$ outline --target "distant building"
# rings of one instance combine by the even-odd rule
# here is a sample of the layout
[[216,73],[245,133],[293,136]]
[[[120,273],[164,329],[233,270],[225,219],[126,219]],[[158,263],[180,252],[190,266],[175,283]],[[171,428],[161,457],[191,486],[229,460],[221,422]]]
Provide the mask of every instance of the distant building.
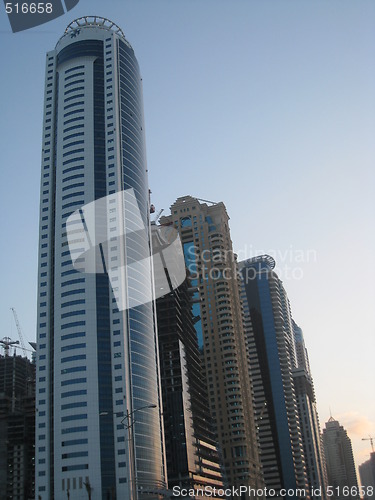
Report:
[[307,474],[310,491],[316,491],[316,494],[312,494],[312,498],[326,499],[327,475],[324,451],[321,436],[313,381],[310,368],[307,350],[305,346],[302,329],[292,320],[297,360],[297,366],[293,371],[293,376],[296,393],[297,404],[300,420],[302,439],[304,450]]
[[166,449],[167,472],[169,489],[174,487],[200,489],[208,486],[221,488],[223,484],[219,455],[210,417],[206,384],[203,378],[196,334],[192,312],[192,291],[187,280],[171,293],[158,299],[156,303],[157,307],[159,347],[163,409]]
[[[356,499],[360,497],[356,494],[352,496],[351,492],[356,488],[358,491],[358,485],[352,449],[351,441],[347,434],[346,430],[331,416],[323,431],[323,439],[327,468],[329,486],[333,488],[334,495],[331,497],[335,500]],[[346,488],[349,489],[347,493]]]
[[325,499],[326,473],[313,385],[307,354],[303,339],[302,331],[292,319],[289,301],[284,287],[274,270],[275,260],[267,254],[249,259],[239,264],[242,278],[242,291],[245,331],[250,370],[253,383],[255,412],[263,471],[265,483],[268,489],[304,489],[307,497]]
[[246,333],[250,358],[250,369],[254,374],[253,378],[255,411],[264,477],[266,488],[278,490],[282,488],[295,490],[299,488],[308,490],[306,468],[299,415],[297,409],[297,400],[292,370],[296,367],[296,358],[291,313],[288,299],[281,281],[273,270],[276,264],[272,257],[264,255],[244,261],[239,264],[242,275],[243,299],[247,329]]
[[0,499],[25,500],[34,499],[35,491],[34,471],[35,419],[35,366],[28,358],[19,356],[0,356]]
[[264,487],[260,464],[253,407],[251,381],[249,377],[241,304],[239,293],[240,287],[237,270],[237,264],[233,253],[229,227],[229,218],[224,204],[208,202],[189,196],[184,196],[176,200],[171,207],[171,215],[160,219],[161,225],[173,225],[179,232],[183,247],[186,266],[191,274],[192,284],[197,290],[192,297],[197,300],[192,309],[196,318],[195,328],[203,362],[204,374],[208,389],[208,401],[213,423],[213,427],[223,458],[225,475],[229,485],[233,486],[246,484],[258,488]]
[[[375,452],[371,452],[370,459],[365,462],[359,466],[359,472],[361,484],[365,489],[365,494],[363,498],[368,499],[372,498],[375,494]],[[371,491],[371,487],[373,488]]]

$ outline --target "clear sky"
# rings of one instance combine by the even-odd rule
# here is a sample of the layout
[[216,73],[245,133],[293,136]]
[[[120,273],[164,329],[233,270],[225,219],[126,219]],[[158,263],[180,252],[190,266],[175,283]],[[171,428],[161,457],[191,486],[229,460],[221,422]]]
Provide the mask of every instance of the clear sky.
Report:
[[322,427],[330,412],[347,428],[353,443],[357,465],[368,458],[371,447],[360,438],[375,434],[374,252],[375,248],[374,216],[375,102],[375,3],[371,0],[81,0],[76,8],[53,22],[25,32],[12,34],[4,9],[0,5],[0,136],[1,265],[0,336],[18,337],[9,307],[16,307],[26,340],[35,340],[39,189],[45,53],[53,48],[69,22],[77,17],[94,14],[110,18],[121,26],[135,50],[143,76],[148,165],[154,205],[166,213],[175,198],[188,194],[205,199],[224,202],[229,212],[233,242],[240,259],[267,252],[277,259],[276,271],[283,280],[290,299],[294,319],[303,330],[310,357]]

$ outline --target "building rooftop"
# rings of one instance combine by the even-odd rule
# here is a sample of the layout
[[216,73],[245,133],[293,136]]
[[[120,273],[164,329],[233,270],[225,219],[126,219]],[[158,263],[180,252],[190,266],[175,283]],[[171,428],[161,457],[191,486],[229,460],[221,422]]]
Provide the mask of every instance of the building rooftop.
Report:
[[81,29],[93,28],[97,28],[116,33],[118,36],[122,37],[125,43],[131,48],[132,48],[130,44],[126,39],[125,35],[123,31],[117,24],[110,20],[106,18],[99,16],[86,16],[75,19],[71,22],[66,28],[63,35],[59,41],[61,41],[64,37],[69,36],[72,38],[74,38],[79,34]]
[[125,38],[125,36],[122,30],[118,25],[106,18],[98,16],[84,16],[73,21],[68,25],[65,31],[65,35],[82,27],[97,27],[111,31],[113,31],[117,34]]

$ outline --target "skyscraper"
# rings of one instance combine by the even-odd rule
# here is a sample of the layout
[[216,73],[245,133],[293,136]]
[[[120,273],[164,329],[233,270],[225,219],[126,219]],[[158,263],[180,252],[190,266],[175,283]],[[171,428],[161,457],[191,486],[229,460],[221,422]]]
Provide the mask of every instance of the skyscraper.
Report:
[[167,471],[169,488],[178,487],[198,490],[210,486],[218,489],[223,487],[221,466],[209,411],[206,382],[203,377],[194,322],[191,305],[191,295],[193,291],[187,279],[182,285],[169,294],[157,299],[157,310],[161,379],[163,402],[163,413],[165,433]]
[[370,459],[359,465],[359,471],[361,484],[364,489],[364,498],[370,498],[374,495],[375,487],[375,452],[370,453]]
[[[38,289],[37,362],[36,495],[43,500],[89,497],[93,500],[138,498],[146,490],[148,499],[166,484],[160,407],[160,387],[154,303],[146,299],[153,288],[150,260],[149,206],[145,148],[141,77],[134,51],[117,25],[101,17],[85,17],[72,22],[46,59],[46,70],[41,187]],[[138,300],[136,307],[117,308],[114,279],[110,285],[102,244],[97,252],[103,269],[91,274],[80,272],[73,266],[67,234],[77,233],[76,243],[84,240],[80,231],[69,218],[77,209],[85,226],[83,206],[127,190],[133,193],[145,231],[126,235],[123,225],[130,222],[127,213],[117,206],[109,207],[108,213],[95,213],[97,219],[93,233],[99,229],[101,218],[108,229],[108,246],[111,251],[121,250],[124,260],[143,261],[145,272],[136,279],[126,269],[116,277],[128,303]],[[80,260],[84,268],[90,257],[83,254]],[[116,238],[116,234],[125,234],[123,239]]]
[[228,222],[229,218],[224,203],[211,203],[189,196],[179,198],[171,207],[171,215],[160,219],[161,224],[171,224],[179,231],[183,247],[186,265],[191,275],[191,285],[197,289],[193,296],[195,300],[193,307],[198,344],[202,356],[204,372],[208,389],[208,399],[214,428],[223,458],[226,479],[231,486],[244,484],[259,488],[264,487],[260,466],[255,426],[253,415],[252,392],[248,369],[236,262],[233,253]]
[[35,364],[30,362],[27,357],[15,356],[9,356],[6,349],[6,356],[0,356],[0,498],[19,500],[34,498],[34,483],[35,407]]
[[297,404],[300,420],[302,439],[305,457],[307,477],[310,491],[315,491],[316,495],[312,493],[312,498],[325,499],[328,484],[324,450],[321,435],[313,381],[308,356],[307,350],[305,346],[302,329],[292,320],[297,366],[293,371],[294,384],[296,392]]
[[297,400],[293,377],[293,370],[296,366],[296,357],[291,312],[288,298],[281,281],[273,270],[275,266],[275,260],[266,254],[240,263],[242,278],[242,295],[244,306],[246,333],[251,372],[253,377],[255,412],[265,484],[269,488],[279,490],[283,488],[295,490],[301,488],[309,492],[300,420],[297,408]]
[[323,430],[323,440],[327,466],[328,482],[332,489],[333,493],[333,500],[354,499],[359,498],[358,491],[358,485],[353,454],[351,441],[347,434],[346,430],[331,416]]

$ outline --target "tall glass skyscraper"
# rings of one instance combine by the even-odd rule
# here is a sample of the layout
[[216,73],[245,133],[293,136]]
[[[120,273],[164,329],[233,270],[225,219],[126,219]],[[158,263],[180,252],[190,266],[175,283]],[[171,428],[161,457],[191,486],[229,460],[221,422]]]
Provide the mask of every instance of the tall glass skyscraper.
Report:
[[278,491],[282,488],[294,490],[301,489],[308,491],[308,485],[300,422],[297,406],[296,392],[293,377],[293,370],[297,365],[291,312],[288,297],[281,281],[273,270],[275,266],[274,258],[264,255],[239,263],[242,275],[242,296],[244,305],[246,334],[254,392],[254,406],[259,438],[264,478],[267,487]]
[[[52,51],[47,53],[43,134],[38,285],[36,462],[36,497],[44,500],[88,497],[93,500],[138,498],[146,491],[149,500],[165,485],[165,468],[160,410],[160,391],[154,302],[141,297],[150,297],[153,284],[150,256],[149,206],[145,148],[141,77],[134,52],[120,28],[108,20],[97,17],[85,17],[71,23]],[[104,254],[100,245],[103,268],[91,274],[80,272],[73,265],[67,233],[77,231],[77,244],[83,233],[72,225],[71,214],[79,209],[84,226],[83,206],[126,190],[132,192],[145,230],[126,234],[127,212],[109,207],[110,219],[102,222],[108,226],[108,250],[114,251],[119,244],[125,260],[145,262],[143,276],[137,280],[125,267],[117,278],[131,307],[117,307],[114,279],[109,281]],[[80,260],[84,269],[90,256],[81,255]],[[116,239],[115,234],[123,234],[123,239]],[[104,214],[94,213],[99,219]],[[94,233],[99,227],[96,220]]]

